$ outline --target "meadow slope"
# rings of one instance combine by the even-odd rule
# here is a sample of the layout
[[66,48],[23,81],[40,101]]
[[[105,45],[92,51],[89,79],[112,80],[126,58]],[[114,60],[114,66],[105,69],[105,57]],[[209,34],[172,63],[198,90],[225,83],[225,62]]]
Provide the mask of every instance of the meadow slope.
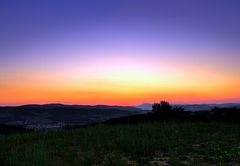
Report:
[[30,132],[4,135],[0,135],[0,165],[7,166],[60,166],[99,165],[108,166],[113,165],[118,166],[130,165],[134,166],[139,165],[169,165],[173,166],[186,165],[240,165],[240,124],[220,123],[213,122],[193,123],[156,122],[134,125],[123,124],[121,125],[101,125],[91,126],[75,129],[41,132]]

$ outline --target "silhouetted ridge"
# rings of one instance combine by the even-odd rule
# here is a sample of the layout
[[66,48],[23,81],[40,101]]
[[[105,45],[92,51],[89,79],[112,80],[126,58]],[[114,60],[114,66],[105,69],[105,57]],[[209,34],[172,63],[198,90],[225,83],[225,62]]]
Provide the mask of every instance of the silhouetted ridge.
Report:
[[63,127],[67,125],[83,125],[102,122],[109,119],[114,118],[132,115],[141,113],[141,110],[133,107],[113,106],[108,106],[100,105],[102,106],[79,105],[72,105],[54,104],[50,104],[40,105],[33,104],[29,105],[25,105],[14,107],[0,107],[0,124],[11,125],[18,125],[23,126],[27,128],[35,128],[39,129],[52,128],[59,128]]
[[154,103],[152,106],[152,112],[145,114],[136,115],[125,117],[108,120],[106,123],[140,123],[158,121],[180,121],[184,122],[189,121],[194,122],[201,121],[212,122],[210,121],[228,122],[232,122],[236,123],[239,122],[240,116],[240,108],[238,107],[222,108],[215,107],[210,111],[197,111],[195,112],[185,111],[183,107],[177,106],[171,106],[168,102],[164,101],[159,102],[161,103]]

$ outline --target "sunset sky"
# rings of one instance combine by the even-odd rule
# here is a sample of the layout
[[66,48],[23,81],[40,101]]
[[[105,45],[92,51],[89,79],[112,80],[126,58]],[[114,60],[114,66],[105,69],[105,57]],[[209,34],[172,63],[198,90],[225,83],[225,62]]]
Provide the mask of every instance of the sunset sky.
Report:
[[35,103],[98,104],[121,105],[134,105],[162,100],[167,100],[173,103],[205,103],[240,102],[240,0],[77,0],[35,0],[0,0],[0,105],[15,105]]

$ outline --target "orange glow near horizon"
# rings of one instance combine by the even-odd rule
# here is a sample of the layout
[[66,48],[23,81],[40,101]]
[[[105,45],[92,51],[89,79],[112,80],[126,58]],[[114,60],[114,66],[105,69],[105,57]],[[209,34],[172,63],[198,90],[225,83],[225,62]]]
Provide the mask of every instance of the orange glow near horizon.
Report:
[[[232,77],[223,75],[220,71],[212,70],[211,68],[205,67],[204,69],[195,67],[181,65],[172,63],[162,63],[158,60],[154,60],[150,61],[146,59],[139,59],[137,63],[132,59],[120,58],[118,57],[114,59],[105,59],[93,61],[80,68],[74,67],[67,70],[46,72],[47,73],[34,71],[35,75],[30,73],[33,71],[16,72],[12,75],[8,75],[7,79],[1,81],[0,91],[1,90],[0,105],[17,105],[35,103],[41,104],[48,103],[83,104],[97,105],[98,104],[121,105],[136,105],[148,102],[152,103],[161,100],[166,100],[172,103],[190,103],[215,102],[240,101],[240,89],[238,85],[240,85],[240,78]],[[116,62],[114,64],[110,62]]]

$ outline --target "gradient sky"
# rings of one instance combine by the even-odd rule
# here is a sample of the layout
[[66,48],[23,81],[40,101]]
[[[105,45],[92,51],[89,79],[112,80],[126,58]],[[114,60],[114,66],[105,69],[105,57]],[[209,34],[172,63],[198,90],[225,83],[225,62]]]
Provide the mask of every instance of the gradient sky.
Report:
[[0,105],[14,105],[34,103],[49,103],[56,102],[72,104],[100,104],[123,105],[134,105],[149,102],[155,102],[163,99],[175,103],[189,103],[240,102],[240,0],[234,0],[118,0],[65,0],[28,0],[0,0]]

